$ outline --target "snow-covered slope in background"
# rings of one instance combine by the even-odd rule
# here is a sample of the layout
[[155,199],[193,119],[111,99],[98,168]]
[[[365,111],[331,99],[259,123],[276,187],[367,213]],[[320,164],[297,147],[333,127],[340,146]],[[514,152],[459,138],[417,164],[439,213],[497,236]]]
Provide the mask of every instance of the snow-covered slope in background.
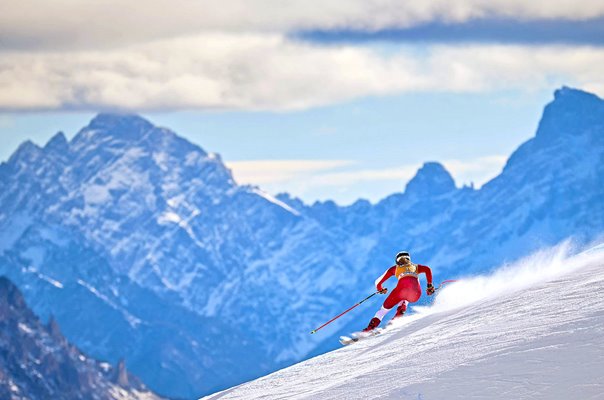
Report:
[[405,317],[397,327],[387,330],[383,334],[287,368],[262,378],[205,398],[211,400],[270,398],[275,399],[464,399],[473,398],[496,399],[604,399],[604,300],[604,245],[570,257],[570,245],[566,243],[558,247],[537,253],[514,264],[500,268],[491,275],[465,279],[442,289],[433,306],[420,309],[415,315]]

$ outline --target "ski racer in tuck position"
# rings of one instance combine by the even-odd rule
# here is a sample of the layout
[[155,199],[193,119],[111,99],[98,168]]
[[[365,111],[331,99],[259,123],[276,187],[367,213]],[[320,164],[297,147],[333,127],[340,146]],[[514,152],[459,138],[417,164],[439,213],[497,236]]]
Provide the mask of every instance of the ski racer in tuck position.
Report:
[[383,294],[387,293],[388,289],[382,287],[382,284],[391,277],[395,275],[398,280],[397,285],[384,302],[381,308],[371,320],[363,332],[370,332],[376,328],[387,313],[393,308],[398,305],[395,316],[394,315],[393,320],[402,316],[406,310],[408,302],[416,302],[420,297],[422,292],[417,274],[425,273],[427,281],[427,295],[434,295],[435,289],[432,283],[432,274],[431,269],[427,266],[412,263],[409,252],[399,252],[395,257],[396,264],[388,269],[385,273],[376,280],[375,284],[378,291]]

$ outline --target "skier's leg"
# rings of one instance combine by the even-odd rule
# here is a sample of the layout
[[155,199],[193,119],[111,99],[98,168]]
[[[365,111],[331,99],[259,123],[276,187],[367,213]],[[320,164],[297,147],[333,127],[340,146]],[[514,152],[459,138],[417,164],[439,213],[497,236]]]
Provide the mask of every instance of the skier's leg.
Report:
[[388,325],[392,325],[393,321],[403,316],[407,308],[407,306],[408,302],[406,300],[402,300],[398,305],[395,315],[393,316]]
[[408,301],[404,300],[400,302],[395,315],[393,318],[394,319],[403,316],[407,308],[407,302]]
[[401,301],[405,299],[404,294],[399,286],[397,286],[390,294],[386,299],[383,304],[383,308],[389,310],[398,305]]
[[377,318],[381,321],[384,317],[390,310],[390,308],[385,308],[383,305],[376,313],[373,318]]
[[368,332],[378,327],[380,323],[383,318],[390,310],[382,306],[376,313],[372,319],[370,321],[368,325],[364,330],[363,328],[363,332]]
[[377,312],[371,320],[368,325],[363,331],[366,332],[370,331],[374,329],[379,325],[381,321],[388,312],[401,301],[400,296],[400,291],[395,288],[386,299],[383,304],[381,308]]
[[405,277],[400,280],[397,286],[400,302],[396,305],[398,305],[396,312],[392,320],[402,317],[406,311],[408,303],[417,301],[421,295],[421,288],[417,279],[410,277]]

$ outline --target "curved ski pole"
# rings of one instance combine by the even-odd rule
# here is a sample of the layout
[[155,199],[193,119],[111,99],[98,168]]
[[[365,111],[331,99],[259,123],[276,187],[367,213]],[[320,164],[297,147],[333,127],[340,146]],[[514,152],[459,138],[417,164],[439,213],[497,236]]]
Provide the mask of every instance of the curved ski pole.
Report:
[[438,287],[435,288],[435,292],[436,291],[442,288],[445,284],[453,282],[455,282],[458,280],[444,280],[446,281],[442,281],[438,286]]
[[319,327],[311,331],[310,333],[313,334],[324,327],[350,311],[380,292],[381,291],[376,291],[351,307],[333,318]]

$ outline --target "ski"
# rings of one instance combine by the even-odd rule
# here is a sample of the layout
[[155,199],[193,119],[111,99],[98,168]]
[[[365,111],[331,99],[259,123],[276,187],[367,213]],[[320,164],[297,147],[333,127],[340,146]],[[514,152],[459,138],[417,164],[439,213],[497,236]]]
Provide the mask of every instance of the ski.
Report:
[[340,336],[339,342],[344,346],[345,346],[364,340],[373,337],[382,333],[384,329],[380,328],[377,328],[370,332],[361,332],[355,333],[350,336]]
[[359,341],[359,338],[354,338],[346,336],[340,336],[340,338],[339,340],[342,345],[345,346],[349,345],[358,341]]

